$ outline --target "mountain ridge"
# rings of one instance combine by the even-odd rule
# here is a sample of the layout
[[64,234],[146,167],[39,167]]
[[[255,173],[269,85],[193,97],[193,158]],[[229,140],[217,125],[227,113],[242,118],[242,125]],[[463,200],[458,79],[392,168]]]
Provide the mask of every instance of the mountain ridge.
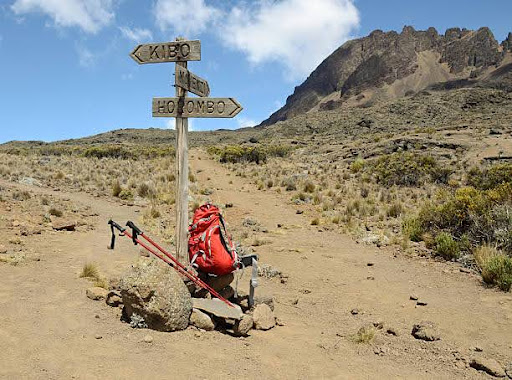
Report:
[[[311,111],[336,109],[343,103],[359,105],[382,98],[400,98],[408,93],[417,92],[437,84],[468,80],[467,85],[479,84],[488,87],[501,87],[512,92],[512,67],[508,66],[500,67],[503,61],[512,57],[512,32],[500,45],[489,28],[483,27],[475,31],[466,29],[456,28],[447,29],[444,35],[439,34],[433,26],[425,31],[416,31],[412,26],[405,26],[401,32],[376,30],[364,37],[348,41],[337,49],[318,66],[303,83],[295,88],[294,93],[287,98],[286,104],[258,126],[268,126]],[[489,81],[485,81],[494,71],[499,69],[503,71]]]

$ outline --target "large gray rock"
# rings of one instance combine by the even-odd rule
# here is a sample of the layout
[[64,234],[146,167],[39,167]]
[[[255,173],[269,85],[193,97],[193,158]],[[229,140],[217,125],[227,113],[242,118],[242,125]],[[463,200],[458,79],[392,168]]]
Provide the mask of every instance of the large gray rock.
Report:
[[506,377],[505,371],[501,365],[494,359],[478,358],[473,358],[470,363],[471,367],[477,370],[483,371],[492,376],[497,377]]
[[190,294],[181,277],[171,268],[163,263],[151,259],[142,258],[120,279],[120,287],[122,299],[125,308],[125,317],[130,318],[134,315],[138,318],[142,318],[148,328],[161,331],[173,331],[185,329],[189,323],[189,319],[192,309],[192,302]]

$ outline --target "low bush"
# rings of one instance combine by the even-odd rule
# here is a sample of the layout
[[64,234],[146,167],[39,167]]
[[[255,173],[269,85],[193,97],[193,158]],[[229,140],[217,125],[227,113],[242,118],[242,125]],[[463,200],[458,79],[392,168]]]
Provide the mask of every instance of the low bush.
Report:
[[375,177],[378,183],[387,186],[397,185],[402,186],[418,186],[424,182],[447,183],[452,169],[439,167],[437,161],[431,156],[419,155],[405,152],[407,153],[395,153],[382,156],[368,166],[370,171]]
[[435,240],[436,246],[436,254],[442,257],[447,260],[451,260],[456,259],[460,256],[460,249],[458,244],[449,233],[442,232],[438,235],[437,235]]
[[501,165],[496,165],[489,168],[479,169],[481,168],[473,168],[469,171],[467,181],[469,185],[478,189],[485,190],[492,189],[497,187],[502,184],[507,183],[512,183],[512,164],[499,164]]
[[486,263],[482,269],[482,277],[485,282],[492,285],[498,286],[501,290],[506,291],[510,291],[512,284],[512,258],[503,254],[499,254],[490,258]]
[[411,241],[418,242],[422,240],[423,231],[421,221],[417,218],[410,217],[403,220],[402,225],[402,232],[404,236],[408,237]]
[[481,272],[483,281],[488,284],[499,287],[502,291],[509,291],[512,286],[512,258],[502,253],[494,247],[488,246],[482,246],[475,249],[474,254],[475,260]]
[[275,145],[265,146],[261,145],[253,146],[228,145],[223,147],[213,146],[208,147],[207,152],[211,155],[215,155],[219,157],[220,162],[225,163],[244,163],[253,162],[257,164],[264,163],[266,162],[268,157],[284,157],[288,155],[293,148],[285,145]]

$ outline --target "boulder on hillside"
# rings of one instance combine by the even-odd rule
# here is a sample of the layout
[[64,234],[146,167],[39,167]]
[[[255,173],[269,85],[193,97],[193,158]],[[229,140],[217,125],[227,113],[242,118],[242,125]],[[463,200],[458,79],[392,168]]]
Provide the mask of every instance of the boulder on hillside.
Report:
[[124,313],[125,317],[131,320],[136,319],[143,319],[146,326],[152,329],[162,331],[170,331],[183,330],[188,326],[192,308],[192,302],[190,294],[181,277],[169,266],[151,259],[142,258],[121,278],[120,283],[121,296],[125,309]]

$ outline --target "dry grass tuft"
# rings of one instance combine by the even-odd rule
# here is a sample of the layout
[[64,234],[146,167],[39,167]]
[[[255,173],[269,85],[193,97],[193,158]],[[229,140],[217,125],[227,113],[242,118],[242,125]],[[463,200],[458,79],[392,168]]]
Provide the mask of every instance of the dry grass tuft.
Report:
[[366,326],[364,326],[360,328],[354,338],[355,342],[357,343],[364,344],[368,344],[372,343],[374,339],[376,334],[376,330],[374,326],[370,325]]

